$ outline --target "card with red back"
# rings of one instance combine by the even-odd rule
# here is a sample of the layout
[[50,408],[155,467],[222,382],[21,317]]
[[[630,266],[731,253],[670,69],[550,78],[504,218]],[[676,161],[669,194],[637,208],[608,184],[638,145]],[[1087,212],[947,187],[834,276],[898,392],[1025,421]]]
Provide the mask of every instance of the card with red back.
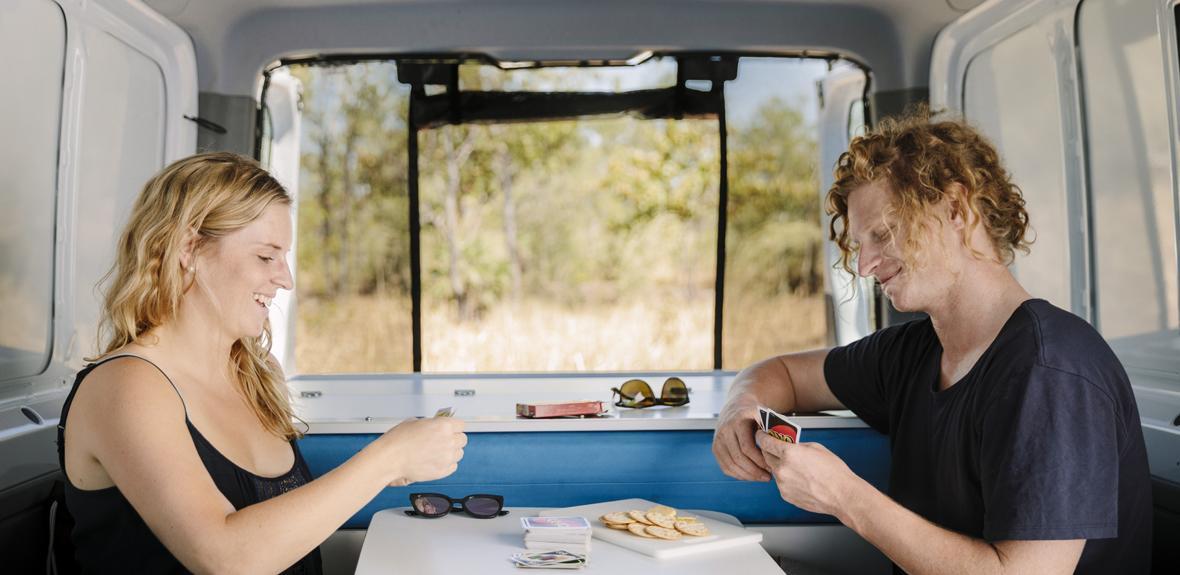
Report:
[[760,428],[771,436],[789,443],[797,443],[801,441],[801,433],[802,429],[800,425],[790,420],[786,417],[766,407],[758,406]]

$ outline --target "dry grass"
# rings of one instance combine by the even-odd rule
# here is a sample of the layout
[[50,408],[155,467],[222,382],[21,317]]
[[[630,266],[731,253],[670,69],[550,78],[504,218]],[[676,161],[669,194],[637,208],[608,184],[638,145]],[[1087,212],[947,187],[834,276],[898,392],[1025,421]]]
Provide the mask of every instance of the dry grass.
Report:
[[[430,372],[542,372],[635,370],[703,370],[712,369],[713,295],[704,292],[690,301],[679,298],[583,306],[573,309],[558,304],[534,301],[516,306],[507,303],[491,309],[477,321],[457,322],[450,308],[430,305],[423,312],[423,370]],[[411,372],[410,308],[408,299],[384,296],[348,296],[329,300],[300,299],[297,315],[296,366],[300,373]],[[737,297],[728,299],[725,341],[725,368],[734,370],[766,356],[823,345],[826,328],[822,296],[803,297],[786,294],[773,297]]]

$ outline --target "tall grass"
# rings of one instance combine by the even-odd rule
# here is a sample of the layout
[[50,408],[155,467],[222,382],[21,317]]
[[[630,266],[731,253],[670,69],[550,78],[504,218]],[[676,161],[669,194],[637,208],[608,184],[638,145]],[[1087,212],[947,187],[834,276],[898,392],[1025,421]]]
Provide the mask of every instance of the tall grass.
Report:
[[[635,370],[705,370],[713,368],[713,296],[711,290],[692,297],[651,298],[571,307],[556,303],[533,300],[515,306],[507,303],[492,307],[478,319],[459,322],[451,306],[435,305],[423,309],[423,370],[430,372],[546,372]],[[296,369],[304,373],[411,372],[411,332],[409,300],[401,297],[348,295],[330,299],[300,298],[297,316]],[[775,295],[727,297],[724,343],[724,368],[736,369],[769,355],[817,347],[824,343],[826,328],[822,296]]]

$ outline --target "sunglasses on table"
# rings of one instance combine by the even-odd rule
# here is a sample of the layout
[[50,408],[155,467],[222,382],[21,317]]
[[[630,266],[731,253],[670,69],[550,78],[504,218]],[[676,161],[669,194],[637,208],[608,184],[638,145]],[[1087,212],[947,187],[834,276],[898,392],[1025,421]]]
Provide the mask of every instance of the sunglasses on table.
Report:
[[632,379],[625,382],[619,387],[611,389],[612,394],[620,396],[618,400],[614,402],[615,407],[644,408],[660,405],[673,406],[681,406],[689,403],[689,390],[684,381],[677,377],[670,377],[664,383],[658,396],[653,391],[646,381],[639,379]]
[[405,510],[406,515],[434,518],[445,516],[452,511],[461,511],[473,517],[485,519],[506,515],[510,512],[503,510],[503,497],[498,495],[484,494],[473,494],[460,499],[454,499],[444,494],[432,493],[414,493],[409,496],[413,510]]

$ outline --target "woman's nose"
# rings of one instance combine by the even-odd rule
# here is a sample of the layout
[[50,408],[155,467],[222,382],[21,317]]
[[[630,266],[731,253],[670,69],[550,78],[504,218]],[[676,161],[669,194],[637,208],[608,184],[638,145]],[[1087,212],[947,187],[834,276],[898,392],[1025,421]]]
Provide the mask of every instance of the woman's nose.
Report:
[[276,281],[277,285],[283,289],[289,290],[293,290],[293,277],[291,273],[289,264],[284,259],[281,263],[281,270],[275,281]]

